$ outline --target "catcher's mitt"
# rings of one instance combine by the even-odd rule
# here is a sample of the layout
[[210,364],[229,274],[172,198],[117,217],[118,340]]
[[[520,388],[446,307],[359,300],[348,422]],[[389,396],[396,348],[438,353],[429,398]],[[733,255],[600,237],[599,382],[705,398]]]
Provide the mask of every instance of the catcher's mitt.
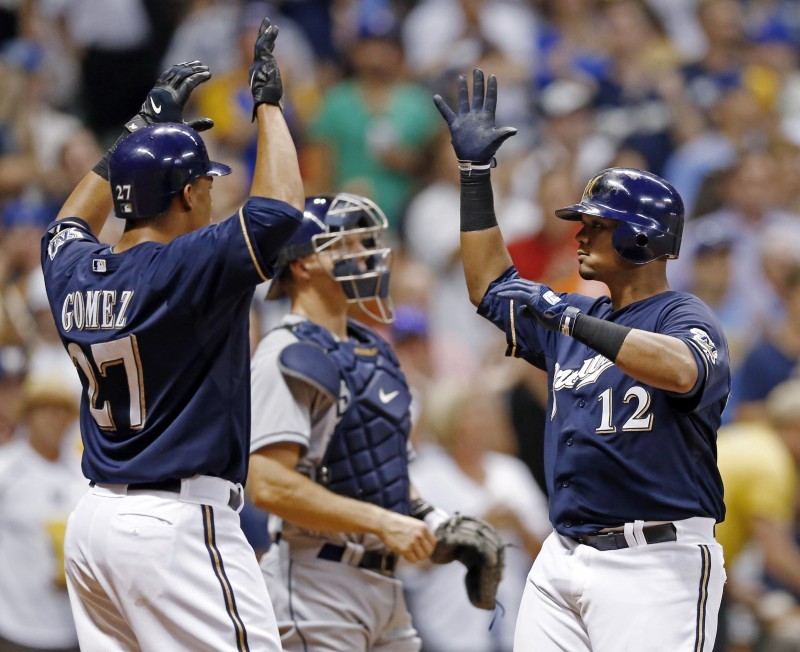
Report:
[[504,545],[501,538],[494,528],[482,519],[476,517],[454,514],[436,529],[437,544],[430,558],[433,563],[444,564],[457,560],[464,564],[467,569],[465,584],[470,602],[476,607],[492,611],[496,605],[496,594],[502,575],[504,564]]

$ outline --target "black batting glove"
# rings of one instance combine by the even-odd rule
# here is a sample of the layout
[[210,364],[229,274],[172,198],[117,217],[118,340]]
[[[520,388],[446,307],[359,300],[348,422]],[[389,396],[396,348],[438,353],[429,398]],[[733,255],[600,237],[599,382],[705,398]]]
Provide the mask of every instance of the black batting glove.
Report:
[[[211,74],[207,66],[199,61],[177,63],[161,74],[154,87],[148,94],[139,112],[125,125],[127,130],[131,132],[148,125],[166,122],[183,122],[183,113],[184,107],[192,92],[197,86],[210,78]],[[214,122],[210,118],[203,118],[185,123],[199,132],[213,127]]]
[[458,115],[451,109],[439,94],[435,95],[433,99],[437,108],[447,123],[451,134],[451,142],[462,171],[487,170],[492,166],[494,155],[505,140],[517,133],[517,129],[512,127],[498,128],[495,123],[495,114],[497,99],[497,81],[494,75],[489,75],[487,89],[484,98],[484,75],[481,69],[473,69],[473,96],[471,106],[466,76],[460,74],[457,81],[458,101]]
[[572,335],[576,321],[581,312],[578,308],[571,306],[546,285],[519,278],[503,284],[496,294],[502,298],[518,301],[520,305],[524,306],[521,316],[532,318],[547,329],[567,335]]
[[[210,79],[211,74],[207,66],[198,61],[193,61],[174,65],[160,75],[154,87],[148,94],[139,112],[126,123],[124,132],[92,169],[97,174],[108,182],[109,176],[109,163],[116,146],[131,133],[148,125],[167,122],[183,122],[183,112],[185,104],[196,86]],[[204,117],[184,123],[199,132],[212,128],[215,124],[211,118]]]
[[278,32],[278,27],[272,24],[269,18],[264,18],[260,27],[254,48],[254,57],[249,72],[250,76],[249,83],[254,101],[252,120],[255,121],[258,106],[265,103],[277,106],[281,106],[283,92],[280,72],[276,61],[273,55],[273,51]]

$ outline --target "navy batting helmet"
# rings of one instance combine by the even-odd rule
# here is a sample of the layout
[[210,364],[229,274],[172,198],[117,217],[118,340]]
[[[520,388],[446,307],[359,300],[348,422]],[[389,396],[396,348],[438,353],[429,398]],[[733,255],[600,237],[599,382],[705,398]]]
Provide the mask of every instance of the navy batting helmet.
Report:
[[556,215],[563,219],[578,221],[582,215],[590,215],[619,221],[612,235],[612,244],[615,250],[624,260],[636,264],[644,264],[663,257],[673,259],[678,257],[683,227],[684,213],[683,201],[675,188],[659,176],[642,170],[627,168],[610,168],[602,171],[588,182],[580,203],[557,210]]
[[[373,318],[384,323],[390,323],[393,318],[392,306],[388,297],[391,248],[382,244],[381,237],[388,227],[387,219],[381,209],[372,201],[362,196],[346,193],[340,193],[333,195],[317,195],[306,198],[302,224],[278,255],[275,277],[267,294],[268,299],[279,299],[285,292],[279,279],[287,265],[294,260],[314,254],[329,254],[333,263],[332,275],[341,285],[349,303],[358,303],[360,308]],[[364,302],[374,303],[378,312],[374,312]]]
[[181,192],[186,185],[203,176],[223,176],[231,173],[231,168],[226,165],[210,161],[205,144],[199,134],[192,128],[181,123],[160,123],[147,126],[131,134],[118,145],[112,155],[109,165],[109,176],[116,216],[123,219],[132,219],[153,217],[165,211],[175,195]]

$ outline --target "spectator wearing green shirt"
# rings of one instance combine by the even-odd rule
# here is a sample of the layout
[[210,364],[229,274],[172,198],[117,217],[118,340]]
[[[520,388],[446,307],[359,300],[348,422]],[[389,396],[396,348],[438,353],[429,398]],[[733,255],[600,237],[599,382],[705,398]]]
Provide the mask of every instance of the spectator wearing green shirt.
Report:
[[383,207],[392,230],[396,233],[405,207],[416,187],[425,164],[431,159],[430,148],[440,128],[439,120],[427,89],[406,79],[403,53],[394,18],[383,16],[384,20],[361,21],[357,36],[347,50],[351,74],[330,88],[324,96],[320,110],[311,126],[304,162],[307,176],[307,186],[313,192],[329,192],[334,188],[367,196]]

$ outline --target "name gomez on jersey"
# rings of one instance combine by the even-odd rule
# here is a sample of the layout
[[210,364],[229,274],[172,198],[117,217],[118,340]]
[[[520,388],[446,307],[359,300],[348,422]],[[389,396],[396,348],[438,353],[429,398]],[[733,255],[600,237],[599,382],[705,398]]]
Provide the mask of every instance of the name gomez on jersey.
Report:
[[558,296],[586,314],[626,326],[675,337],[686,343],[696,359],[699,371],[697,383],[688,394],[679,395],[647,385],[623,373],[615,364],[589,347],[568,336],[553,332],[520,314],[513,302],[496,296],[505,283],[519,277],[513,266],[490,286],[477,312],[506,332],[509,356],[520,357],[549,374],[550,390],[545,437],[545,473],[550,502],[550,519],[559,534],[575,537],[636,520],[678,520],[696,516],[712,517],[719,522],[724,518],[723,488],[716,462],[716,436],[730,386],[727,344],[721,326],[711,310],[695,296],[670,290],[612,312],[610,299],[563,293]]
[[84,446],[83,470],[86,477],[98,483],[123,484],[208,475],[244,483],[249,452],[249,309],[255,286],[272,275],[275,255],[299,224],[302,213],[281,201],[251,197],[237,215],[164,243],[147,241],[118,254],[99,241],[83,220],[72,218],[52,223],[43,237],[41,257],[48,297],[61,339],[78,372],[84,388],[80,420]]

